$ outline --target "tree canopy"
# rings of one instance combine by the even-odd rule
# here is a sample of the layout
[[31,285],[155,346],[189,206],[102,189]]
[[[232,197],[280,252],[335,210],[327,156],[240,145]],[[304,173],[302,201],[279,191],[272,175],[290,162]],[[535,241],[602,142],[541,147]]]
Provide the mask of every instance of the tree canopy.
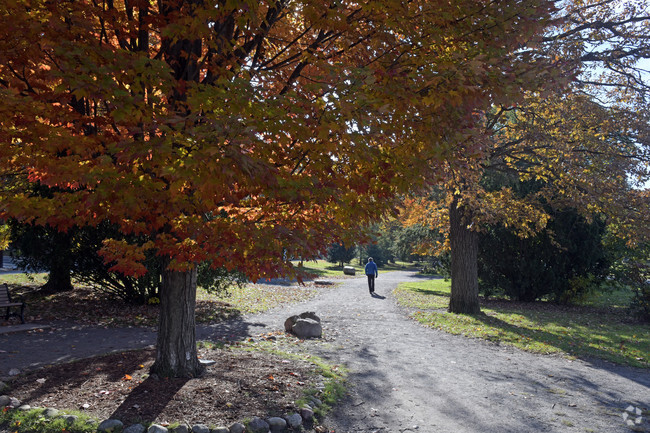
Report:
[[516,63],[531,62],[532,52],[513,53],[513,48],[537,29],[551,8],[545,1],[525,8],[516,2],[504,6],[471,2],[448,5],[427,2],[337,3],[190,1],[67,2],[9,1],[2,6],[2,138],[3,176],[19,176],[58,190],[49,197],[35,197],[16,188],[3,195],[2,215],[65,229],[75,225],[93,225],[106,219],[120,226],[123,232],[152,235],[152,241],[142,246],[107,241],[102,253],[122,272],[138,275],[146,271],[138,263],[147,248],[171,257],[174,269],[208,258],[223,267],[244,266],[253,278],[289,269],[287,258],[319,247],[339,225],[348,224],[352,216],[372,217],[389,207],[396,189],[414,181],[406,169],[428,169],[421,161],[437,161],[449,146],[449,135],[464,134],[463,125],[471,125],[473,111],[518,86]]
[[[523,99],[495,103],[476,126],[485,135],[475,134],[474,152],[467,152],[463,146],[456,146],[457,152],[444,167],[442,180],[428,197],[406,202],[408,224],[424,224],[449,230],[452,242],[442,246],[452,249],[452,282],[451,311],[471,313],[479,310],[476,264],[477,238],[475,234],[488,224],[500,224],[527,238],[545,228],[550,218],[548,203],[557,208],[575,208],[588,217],[597,214],[606,215],[614,228],[631,242],[642,241],[650,235],[648,191],[645,186],[650,178],[650,120],[647,103],[648,73],[641,61],[649,59],[650,17],[645,2],[626,2],[609,0],[564,2],[556,13],[558,26],[549,27],[536,48],[565,59],[569,80],[562,86],[543,86],[523,94]],[[521,194],[515,189],[518,182],[535,180],[545,185],[533,194]]]
[[[334,1],[128,0],[57,2],[33,0],[9,0],[0,5],[0,170],[2,181],[0,218],[53,227],[60,231],[107,222],[116,225],[123,234],[147,237],[142,245],[108,238],[100,251],[115,270],[138,277],[147,271],[142,263],[149,250],[165,259],[157,367],[163,357],[171,364],[156,370],[188,375],[199,372],[191,341],[167,344],[192,333],[196,263],[208,260],[216,267],[242,270],[253,280],[293,271],[291,257],[306,257],[334,242],[339,228],[360,225],[392,209],[400,193],[436,180],[442,162],[476,152],[476,118],[490,106],[512,100],[535,81],[552,82],[560,73],[553,63],[562,61],[526,45],[552,22],[553,1],[482,1]],[[31,194],[25,183],[49,187],[51,194],[40,196]],[[170,310],[174,297],[182,297],[185,311]],[[175,337],[162,330],[181,329]]]

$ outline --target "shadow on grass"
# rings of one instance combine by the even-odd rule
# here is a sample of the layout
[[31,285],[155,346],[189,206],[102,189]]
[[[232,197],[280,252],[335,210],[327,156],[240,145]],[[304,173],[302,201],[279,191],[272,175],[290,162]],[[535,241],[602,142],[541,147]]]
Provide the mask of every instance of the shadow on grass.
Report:
[[426,289],[422,289],[418,288],[408,287],[409,292],[413,292],[427,296],[433,296],[444,297],[449,298],[449,291],[436,290]]
[[516,341],[517,337],[547,345],[596,366],[622,375],[629,379],[642,384],[648,385],[647,381],[636,375],[632,374],[621,374],[621,369],[616,366],[601,362],[604,360],[619,364],[624,361],[609,351],[591,346],[588,346],[588,341],[571,337],[564,338],[557,334],[543,330],[530,328],[525,326],[519,326],[505,321],[499,318],[483,313],[470,316],[490,327],[508,335],[508,339],[501,336],[488,336],[484,337],[485,340],[512,345],[516,346]]
[[[473,337],[514,346],[535,353],[555,352],[559,351],[594,364],[601,364],[605,361],[642,368],[649,368],[646,348],[647,344],[641,336],[646,335],[642,327],[635,328],[634,324],[608,311],[591,307],[569,306],[544,303],[524,303],[505,300],[480,300],[484,312],[476,315],[466,315],[486,326],[487,330],[471,329],[475,327],[435,309],[421,309],[429,314],[443,314],[440,318],[441,323],[448,322],[448,327],[461,329],[457,332]],[[423,307],[437,296],[437,303],[441,303],[440,298],[448,300],[450,292],[442,290],[407,287],[409,291],[420,297],[419,304]],[[500,314],[513,315],[513,320],[503,319],[490,314],[485,314],[486,310]]]

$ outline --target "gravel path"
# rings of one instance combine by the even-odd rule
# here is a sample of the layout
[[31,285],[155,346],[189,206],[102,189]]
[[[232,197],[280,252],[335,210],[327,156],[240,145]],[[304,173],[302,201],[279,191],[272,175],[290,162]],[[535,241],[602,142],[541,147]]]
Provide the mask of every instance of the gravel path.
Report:
[[[646,418],[650,405],[650,371],[617,366],[602,362],[571,361],[558,357],[534,355],[514,349],[424,328],[407,318],[405,311],[396,305],[391,293],[398,283],[422,278],[406,272],[380,273],[377,283],[378,298],[369,296],[364,277],[346,280],[343,284],[307,302],[213,326],[200,328],[197,333],[199,339],[252,335],[282,329],[285,317],[305,311],[315,311],[323,320],[326,343],[313,345],[313,350],[332,362],[346,364],[350,370],[348,398],[324,421],[327,426],[338,433],[457,432],[631,432],[623,416],[627,407],[640,408],[646,412],[633,431],[650,432],[650,423]],[[136,329],[70,328],[60,324],[54,332],[0,335],[0,377],[11,368],[31,368],[50,363],[112,350],[145,346],[155,341],[155,332]],[[636,421],[636,415],[629,415],[627,420]]]

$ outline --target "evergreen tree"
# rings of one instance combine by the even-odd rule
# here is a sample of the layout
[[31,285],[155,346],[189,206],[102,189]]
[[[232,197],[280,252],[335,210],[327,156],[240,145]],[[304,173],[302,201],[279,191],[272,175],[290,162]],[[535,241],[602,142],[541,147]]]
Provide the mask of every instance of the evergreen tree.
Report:
[[553,217],[546,228],[533,236],[525,238],[519,236],[512,230],[501,225],[491,226],[484,232],[479,234],[478,269],[479,289],[485,295],[502,294],[519,301],[533,301],[548,297],[557,302],[567,302],[579,297],[599,280],[603,280],[606,276],[609,266],[602,240],[605,230],[605,223],[599,219],[588,222],[574,210],[550,212]]
[[351,262],[355,258],[356,254],[356,247],[354,246],[346,248],[343,244],[335,243],[328,248],[327,254],[327,261],[333,263],[338,263],[341,268],[343,268],[344,264]]

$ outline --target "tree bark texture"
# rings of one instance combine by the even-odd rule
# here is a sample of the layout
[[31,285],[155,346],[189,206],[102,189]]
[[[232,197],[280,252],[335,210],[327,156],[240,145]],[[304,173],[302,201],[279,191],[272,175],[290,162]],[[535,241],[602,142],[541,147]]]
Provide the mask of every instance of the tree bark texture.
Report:
[[156,360],[150,371],[161,377],[197,377],[203,373],[204,367],[200,364],[197,353],[195,329],[195,312],[197,281],[197,268],[183,272],[167,270],[168,260],[162,273],[162,284],[160,298],[160,311],[156,352]]
[[450,313],[475,314],[480,312],[480,307],[478,293],[478,267],[477,263],[478,247],[478,233],[467,227],[470,220],[467,208],[462,205],[459,206],[457,198],[454,198],[450,207],[449,215],[450,225],[451,265],[451,294],[449,308]]
[[71,271],[66,262],[64,264],[52,266],[49,272],[48,280],[42,287],[42,291],[49,293],[58,293],[73,290],[71,279]]

